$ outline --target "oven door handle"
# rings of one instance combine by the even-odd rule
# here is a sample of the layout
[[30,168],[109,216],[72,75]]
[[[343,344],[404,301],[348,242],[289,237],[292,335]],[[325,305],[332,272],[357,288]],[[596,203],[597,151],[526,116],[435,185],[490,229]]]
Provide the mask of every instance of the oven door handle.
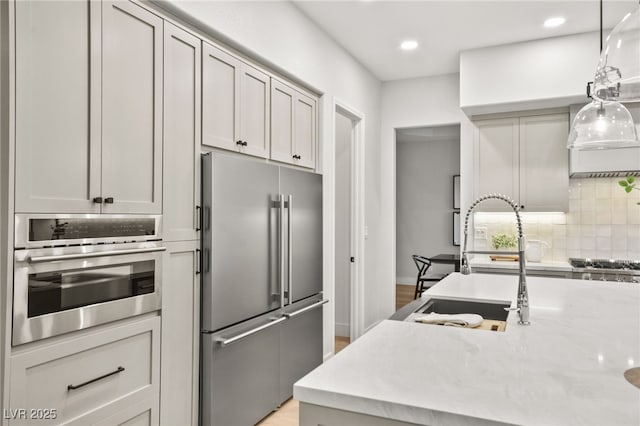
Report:
[[61,261],[77,259],[100,257],[130,254],[147,253],[163,251],[166,251],[166,247],[150,247],[152,248],[129,249],[98,252],[82,253],[61,255],[39,256],[33,256],[35,257],[28,256],[26,260],[30,263],[48,262],[55,261]]

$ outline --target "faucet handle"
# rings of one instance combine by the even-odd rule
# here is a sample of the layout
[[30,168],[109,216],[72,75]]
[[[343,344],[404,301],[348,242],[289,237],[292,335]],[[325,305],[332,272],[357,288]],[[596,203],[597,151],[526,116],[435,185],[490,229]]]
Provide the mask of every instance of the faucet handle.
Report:
[[528,307],[525,307],[525,310],[520,307],[516,307],[514,308],[504,308],[504,310],[509,312],[513,311],[517,312],[519,317],[518,324],[523,325],[530,325],[530,323],[528,319]]

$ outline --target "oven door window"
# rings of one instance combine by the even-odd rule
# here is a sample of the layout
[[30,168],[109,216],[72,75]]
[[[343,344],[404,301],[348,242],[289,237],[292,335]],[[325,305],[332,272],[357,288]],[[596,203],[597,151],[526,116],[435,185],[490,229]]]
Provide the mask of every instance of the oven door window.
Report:
[[71,270],[29,274],[28,283],[28,318],[96,304],[155,292],[155,260],[148,260],[120,265]]

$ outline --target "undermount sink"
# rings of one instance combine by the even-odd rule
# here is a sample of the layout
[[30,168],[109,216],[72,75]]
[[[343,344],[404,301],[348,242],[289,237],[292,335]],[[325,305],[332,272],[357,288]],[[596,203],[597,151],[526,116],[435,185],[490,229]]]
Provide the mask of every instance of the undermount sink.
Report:
[[486,320],[502,321],[506,321],[509,312],[504,309],[510,307],[512,303],[505,301],[496,301],[472,299],[460,299],[440,297],[429,298],[429,300],[414,312],[419,314],[422,313],[426,314],[433,312],[440,314],[477,314],[481,316]]

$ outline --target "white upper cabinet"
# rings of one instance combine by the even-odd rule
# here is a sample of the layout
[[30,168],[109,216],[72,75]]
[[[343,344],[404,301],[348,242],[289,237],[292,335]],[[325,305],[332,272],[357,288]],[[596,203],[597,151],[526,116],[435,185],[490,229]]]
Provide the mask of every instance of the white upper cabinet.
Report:
[[91,200],[101,195],[100,170],[100,83],[101,58],[99,53],[101,4],[87,1],[62,2],[18,1],[15,5],[16,65],[16,153],[16,212],[100,213],[100,205]]
[[275,79],[272,79],[271,94],[271,151],[270,155],[272,159],[285,162],[292,162],[293,149],[294,143],[294,132],[293,128],[294,118],[295,90]]
[[[474,173],[474,198],[491,193],[499,193],[510,197],[517,203],[519,199],[518,194],[519,170],[519,146],[518,142],[519,118],[514,118],[483,120],[475,122]],[[506,206],[503,202],[496,200],[486,200],[478,206],[478,210],[504,210]]]
[[202,126],[203,132],[203,144],[210,146],[241,152],[260,157],[267,158],[269,154],[269,131],[270,79],[268,75],[245,63],[239,59],[205,42],[203,48]]
[[[490,193],[498,193],[509,196],[517,203],[522,211],[557,211],[564,212],[568,210],[568,151],[566,147],[566,141],[568,133],[568,114],[564,113],[480,120],[475,121],[474,150],[474,197],[478,197]],[[478,205],[478,211],[503,211],[509,208],[503,202],[488,200]]]
[[315,167],[316,137],[316,100],[285,84],[272,78],[271,97],[271,159],[311,168]]
[[236,58],[207,43],[203,43],[203,67],[202,86],[203,144],[236,151],[239,147],[237,143],[240,139],[239,122],[240,108],[239,110],[240,86],[239,81],[241,62]]
[[569,197],[569,168],[568,152],[566,145],[569,129],[568,114],[551,114],[547,115],[520,117],[520,201],[525,211],[568,211]]
[[85,1],[63,2],[19,1],[16,7],[16,212],[81,213],[161,213],[162,100],[162,19],[130,2],[102,2]]
[[199,39],[165,21],[164,40],[164,135],[163,156],[164,160],[163,171],[163,229],[164,239],[168,241],[193,240],[198,239],[198,212],[200,179],[199,174],[199,157],[201,138],[200,92],[201,82],[201,43]]
[[297,92],[295,107],[294,124],[294,164],[306,167],[315,167],[316,137],[317,133],[316,126],[316,100]]
[[103,212],[116,213],[161,213],[162,122],[162,19],[130,2],[114,1],[103,1],[103,79],[102,96],[103,101],[102,140],[102,193],[106,201],[112,198],[113,202],[104,205]]
[[266,74],[248,65],[243,63],[242,67],[240,85],[241,98],[240,107],[240,138],[242,141],[240,152],[260,157],[266,158],[269,156],[270,118],[270,77]]

